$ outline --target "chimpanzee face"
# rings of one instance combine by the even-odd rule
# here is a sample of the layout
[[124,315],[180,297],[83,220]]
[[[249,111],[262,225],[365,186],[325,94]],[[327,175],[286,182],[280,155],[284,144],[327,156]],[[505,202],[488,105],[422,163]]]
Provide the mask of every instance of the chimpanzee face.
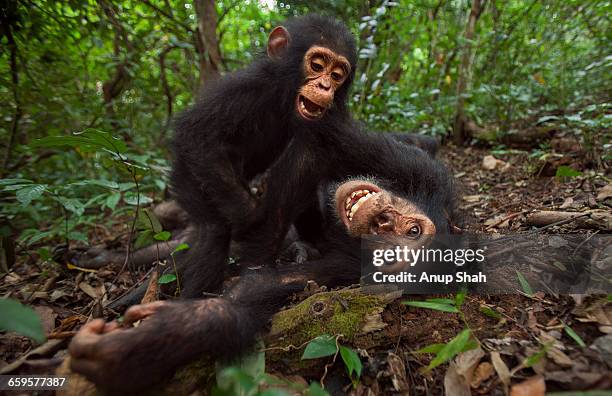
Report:
[[401,236],[417,240],[424,238],[428,239],[436,233],[436,227],[429,217],[414,204],[408,200],[383,189],[373,182],[364,180],[352,180],[341,184],[336,190],[335,197],[335,206],[337,214],[346,227],[347,231],[351,236],[358,237],[365,234],[374,235]]
[[[334,98],[339,89],[344,85],[351,74],[352,69],[351,64],[346,57],[321,44],[311,44],[301,58],[301,67],[302,81],[298,87],[295,102],[295,110],[299,118],[308,121],[321,119],[334,103]],[[279,26],[270,33],[267,49],[268,56],[272,59],[281,60],[286,54],[291,42],[291,36],[285,27]]]
[[304,57],[303,68],[305,78],[304,83],[299,90],[296,102],[296,110],[301,117],[306,120],[314,120],[322,118],[326,111],[333,105],[335,92],[340,88],[347,78],[351,70],[350,64],[346,58],[325,47],[317,46],[313,46],[306,53]]

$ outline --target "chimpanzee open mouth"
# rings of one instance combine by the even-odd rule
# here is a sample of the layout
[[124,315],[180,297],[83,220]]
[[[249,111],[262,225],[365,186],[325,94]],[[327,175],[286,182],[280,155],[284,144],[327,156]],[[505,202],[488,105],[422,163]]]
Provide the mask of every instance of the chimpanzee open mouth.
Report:
[[[338,208],[337,212],[341,215],[343,221],[348,226],[353,219],[358,210],[361,208],[366,201],[380,193],[380,189],[372,184],[359,183],[356,186],[354,182],[349,182],[337,188],[341,194],[341,195],[337,197],[337,204]],[[350,186],[350,190],[346,192],[342,190]]]
[[298,95],[297,108],[299,114],[304,118],[308,120],[312,120],[319,119],[325,114],[326,108],[317,104],[309,99],[302,95]]

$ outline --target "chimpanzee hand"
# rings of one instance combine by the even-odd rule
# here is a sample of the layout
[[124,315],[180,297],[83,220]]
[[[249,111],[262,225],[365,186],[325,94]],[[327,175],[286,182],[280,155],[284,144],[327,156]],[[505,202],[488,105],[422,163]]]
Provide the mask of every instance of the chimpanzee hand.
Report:
[[77,373],[82,374],[102,388],[117,391],[126,392],[143,389],[169,377],[177,367],[198,357],[203,345],[198,345],[198,330],[202,325],[202,316],[206,315],[207,308],[214,300],[203,300],[199,301],[175,303],[158,301],[153,303],[133,306],[127,310],[124,316],[124,324],[130,325],[139,320],[145,319],[136,327],[124,328],[117,322],[106,323],[99,318],[85,325],[76,335],[69,346],[69,353],[71,357],[71,369]]

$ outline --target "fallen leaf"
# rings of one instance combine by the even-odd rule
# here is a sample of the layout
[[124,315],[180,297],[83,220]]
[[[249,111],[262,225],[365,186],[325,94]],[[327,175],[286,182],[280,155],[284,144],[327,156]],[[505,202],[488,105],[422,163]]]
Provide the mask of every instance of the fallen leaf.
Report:
[[400,357],[393,353],[389,353],[387,360],[388,367],[387,371],[395,391],[402,393],[410,391],[409,381],[406,376],[406,370],[403,361]]
[[497,159],[493,156],[492,155],[488,155],[483,158],[482,163],[482,167],[486,170],[493,170],[506,164],[505,162]]
[[475,371],[471,382],[470,384],[471,388],[476,389],[480,386],[480,384],[490,378],[494,372],[494,366],[489,362],[483,362],[478,365]]
[[72,293],[68,291],[65,289],[56,289],[51,293],[50,297],[50,301],[53,302],[63,297],[72,297]]
[[612,183],[610,183],[605,186],[599,190],[597,197],[596,196],[597,201],[602,201],[612,197]]
[[99,283],[101,284],[95,288],[88,283],[84,281],[79,283],[79,289],[80,289],[86,294],[90,297],[95,300],[100,299],[105,293],[105,288],[103,283]]
[[463,200],[469,203],[472,203],[479,202],[483,196],[484,195],[477,194],[479,195],[469,195],[463,196]]
[[471,384],[474,371],[482,358],[485,354],[483,350],[480,347],[467,351],[460,354],[450,363],[444,379],[445,396],[471,396],[470,384]]
[[540,376],[534,376],[516,385],[512,386],[510,396],[544,396],[546,388],[544,378]]
[[510,371],[505,363],[501,358],[499,351],[491,351],[491,361],[501,381],[504,386],[504,392],[507,394],[508,387],[511,379],[511,375]]
[[159,288],[158,284],[159,274],[157,270],[153,271],[149,280],[149,283],[145,293],[140,303],[141,304],[145,304],[153,302],[158,300],[158,296]]
[[558,365],[561,367],[568,368],[574,365],[572,361],[564,352],[557,348],[553,347],[547,351],[547,356],[552,360]]
[[47,306],[36,306],[32,308],[38,313],[41,320],[44,332],[47,334],[51,333],[55,326],[55,320],[57,316],[53,309]]

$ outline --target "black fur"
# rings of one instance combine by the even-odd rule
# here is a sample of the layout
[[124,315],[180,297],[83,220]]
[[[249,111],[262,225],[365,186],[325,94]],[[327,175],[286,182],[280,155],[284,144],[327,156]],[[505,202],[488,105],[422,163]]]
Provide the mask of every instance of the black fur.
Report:
[[[192,243],[191,249],[179,257],[184,286],[183,295],[187,297],[199,296],[203,291],[214,292],[220,289],[230,238],[244,241],[244,254],[266,263],[276,256],[286,230],[287,220],[281,220],[278,228],[264,230],[261,224],[279,216],[271,205],[263,205],[260,210],[249,191],[248,182],[280,160],[294,136],[311,134],[313,128],[325,130],[329,121],[347,118],[346,98],[355,71],[356,49],[354,40],[348,29],[336,20],[326,17],[311,15],[286,21],[285,25],[291,37],[286,54],[278,61],[263,55],[246,69],[230,74],[205,87],[197,104],[178,117],[172,146],[175,158],[171,179],[172,186],[179,204],[189,213],[191,220],[200,231],[200,235],[214,235],[214,240],[201,238]],[[346,57],[352,67],[350,75],[335,95],[333,106],[319,122],[304,122],[296,113],[297,93],[304,80],[302,62],[305,52],[313,45],[325,46]],[[271,191],[272,199],[289,195],[284,186],[280,186]],[[283,176],[271,171],[269,178],[276,179]],[[271,241],[264,247],[259,246],[261,240]],[[254,234],[255,228],[266,235]]]

